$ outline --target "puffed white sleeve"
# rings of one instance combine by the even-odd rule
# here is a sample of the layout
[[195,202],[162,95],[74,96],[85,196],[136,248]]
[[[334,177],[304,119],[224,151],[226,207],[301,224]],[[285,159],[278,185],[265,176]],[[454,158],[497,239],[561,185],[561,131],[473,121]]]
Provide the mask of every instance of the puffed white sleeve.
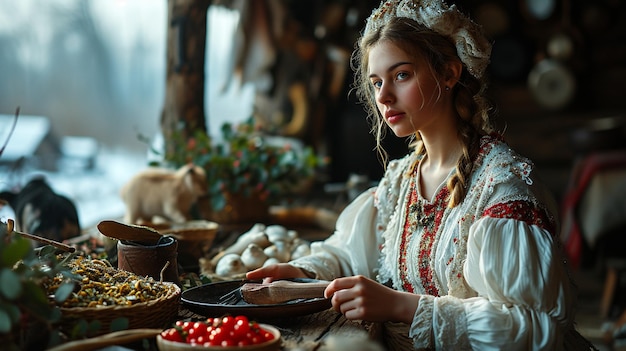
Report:
[[[476,298],[461,299],[449,296],[441,297],[423,296],[411,329],[413,334],[429,335],[437,350],[459,350],[463,349],[484,350],[560,350],[563,346],[564,336],[571,328],[572,318],[572,305],[571,282],[563,260],[554,239],[546,229],[519,220],[504,218],[483,217],[474,223],[470,229],[464,273],[466,281],[478,294]],[[433,330],[426,329],[430,325]]]
[[361,194],[342,211],[337,220],[336,229],[333,234],[323,241],[319,241],[311,243],[311,254],[290,262],[293,265],[315,274],[316,279],[331,280],[340,276],[361,275],[373,277],[379,255],[375,228],[376,218],[376,209],[374,205],[374,199],[375,187]]

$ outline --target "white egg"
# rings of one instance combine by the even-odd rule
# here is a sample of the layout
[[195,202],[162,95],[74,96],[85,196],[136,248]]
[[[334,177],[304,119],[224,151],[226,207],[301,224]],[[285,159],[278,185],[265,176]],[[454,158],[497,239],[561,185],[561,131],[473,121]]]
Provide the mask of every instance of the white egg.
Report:
[[244,264],[248,270],[256,269],[262,266],[265,261],[268,257],[264,252],[263,248],[256,244],[252,243],[248,245],[248,246],[241,255],[241,259]]
[[263,267],[269,266],[269,265],[281,263],[279,260],[273,257],[270,257],[272,258],[268,258],[263,264]]
[[311,251],[308,243],[302,243],[296,247],[292,252],[291,254],[291,258],[292,260],[309,255]]
[[243,274],[247,272],[247,268],[241,259],[241,256],[237,254],[231,253],[232,254],[227,254],[221,257],[218,262],[215,269],[215,273],[220,276],[225,276],[223,277],[231,276],[239,274]]
[[284,226],[278,225],[269,225],[265,230],[265,232],[270,242],[274,243],[276,241],[282,240],[284,241],[289,239],[289,235],[287,230]]

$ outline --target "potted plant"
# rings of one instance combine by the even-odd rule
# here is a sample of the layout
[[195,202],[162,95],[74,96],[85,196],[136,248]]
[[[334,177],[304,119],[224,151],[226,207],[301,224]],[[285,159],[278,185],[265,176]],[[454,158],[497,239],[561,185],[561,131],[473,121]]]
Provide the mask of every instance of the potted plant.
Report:
[[173,146],[164,156],[163,162],[172,167],[179,167],[190,162],[203,167],[206,172],[209,191],[204,208],[199,208],[204,217],[214,219],[219,222],[249,221],[260,220],[259,216],[266,214],[269,204],[282,196],[299,191],[312,181],[316,170],[327,163],[326,160],[316,155],[310,147],[296,147],[288,142],[278,142],[264,134],[255,126],[254,119],[250,118],[244,122],[236,125],[227,122],[221,126],[221,138],[212,137],[205,130],[198,130],[191,136],[187,138],[182,137],[183,133],[174,133],[171,142]]

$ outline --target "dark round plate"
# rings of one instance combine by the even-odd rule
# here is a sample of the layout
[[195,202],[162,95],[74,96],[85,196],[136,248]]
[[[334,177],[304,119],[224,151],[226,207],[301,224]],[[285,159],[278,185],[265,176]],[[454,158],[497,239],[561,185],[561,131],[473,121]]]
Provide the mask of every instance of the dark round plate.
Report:
[[[278,318],[302,316],[322,311],[331,307],[330,299],[320,298],[295,300],[279,304],[265,304],[261,305],[249,304],[243,300],[241,300],[234,304],[223,304],[219,302],[220,297],[240,287],[244,284],[253,281],[245,280],[238,280],[236,281],[225,281],[207,284],[185,290],[181,295],[181,300],[185,307],[191,311],[198,314],[209,317],[221,316],[226,314],[237,315],[244,315],[257,320],[269,320]],[[316,281],[312,279],[292,279],[303,283]]]

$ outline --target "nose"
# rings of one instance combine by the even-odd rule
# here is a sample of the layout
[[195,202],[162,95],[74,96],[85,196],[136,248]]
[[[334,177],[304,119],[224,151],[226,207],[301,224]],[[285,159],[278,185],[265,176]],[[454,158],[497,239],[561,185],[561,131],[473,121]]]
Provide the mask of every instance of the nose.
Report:
[[387,104],[392,102],[394,98],[394,96],[391,87],[386,84],[383,82],[381,85],[380,89],[377,91],[376,100],[379,104]]

